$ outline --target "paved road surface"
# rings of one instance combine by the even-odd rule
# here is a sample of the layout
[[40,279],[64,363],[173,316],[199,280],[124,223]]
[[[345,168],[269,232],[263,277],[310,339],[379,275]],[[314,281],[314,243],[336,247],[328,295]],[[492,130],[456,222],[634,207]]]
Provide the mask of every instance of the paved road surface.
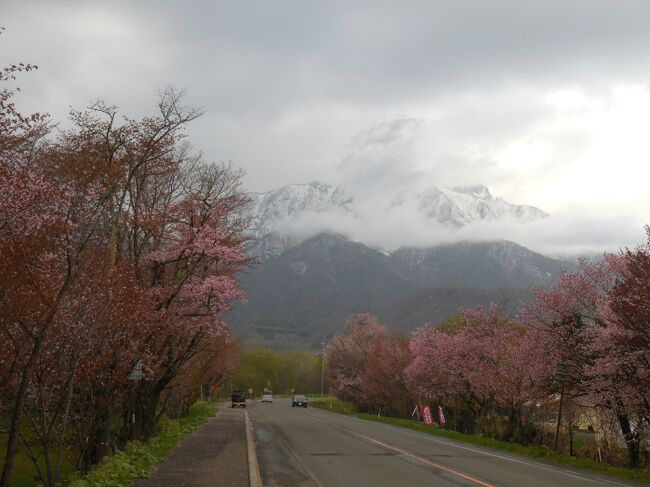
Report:
[[451,441],[412,431],[350,417],[313,408],[292,408],[289,400],[277,400],[271,404],[248,401],[248,410],[255,429],[257,452],[264,485],[310,487],[354,486],[393,487],[427,486],[516,487],[607,487],[639,485],[616,479],[610,479],[526,459],[497,451]]

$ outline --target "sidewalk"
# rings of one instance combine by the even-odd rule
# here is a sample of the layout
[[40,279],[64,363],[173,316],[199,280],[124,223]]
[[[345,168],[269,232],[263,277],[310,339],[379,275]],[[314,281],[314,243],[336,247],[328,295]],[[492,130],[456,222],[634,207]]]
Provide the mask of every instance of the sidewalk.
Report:
[[249,483],[248,463],[244,411],[240,409],[231,409],[227,404],[219,407],[217,415],[179,444],[149,478],[136,482],[133,487],[174,487],[178,486],[199,487],[248,487]]

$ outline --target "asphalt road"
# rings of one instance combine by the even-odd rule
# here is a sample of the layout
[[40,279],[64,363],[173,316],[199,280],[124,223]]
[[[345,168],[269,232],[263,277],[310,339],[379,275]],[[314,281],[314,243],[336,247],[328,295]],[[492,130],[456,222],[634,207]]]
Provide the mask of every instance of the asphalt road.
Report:
[[264,486],[313,486],[326,487],[339,486],[408,487],[412,486],[531,487],[584,487],[641,485],[616,479],[611,479],[520,457],[497,451],[456,442],[409,430],[363,420],[313,408],[292,408],[288,399],[263,404],[248,400],[248,409],[255,430],[257,453]]

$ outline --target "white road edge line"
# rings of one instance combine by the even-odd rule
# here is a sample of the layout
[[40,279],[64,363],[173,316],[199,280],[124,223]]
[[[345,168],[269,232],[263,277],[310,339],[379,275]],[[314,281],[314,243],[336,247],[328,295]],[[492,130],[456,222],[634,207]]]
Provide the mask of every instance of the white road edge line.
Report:
[[[409,436],[427,440],[431,442],[447,445],[454,448],[457,448],[483,454],[504,460],[510,461],[515,463],[519,463],[565,475],[571,477],[594,482],[604,482],[623,487],[629,487],[635,485],[630,483],[623,483],[612,480],[605,477],[598,476],[595,478],[591,476],[578,473],[571,472],[567,470],[560,465],[556,467],[551,466],[538,462],[515,458],[506,455],[502,455],[488,451],[465,446],[452,442],[439,439],[425,433],[421,433],[413,432],[409,430],[392,425],[383,425],[389,426]],[[319,410],[327,413],[327,410]]]
[[263,485],[259,468],[254,442],[252,431],[252,425],[247,411],[245,411],[245,422],[247,445],[247,451],[249,475],[249,487],[263,487]]

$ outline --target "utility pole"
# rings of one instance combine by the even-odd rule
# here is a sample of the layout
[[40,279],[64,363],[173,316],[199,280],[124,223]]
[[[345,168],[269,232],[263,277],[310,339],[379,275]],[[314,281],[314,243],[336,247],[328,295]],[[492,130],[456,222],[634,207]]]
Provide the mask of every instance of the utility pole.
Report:
[[[556,364],[556,379],[561,383],[560,399],[556,429],[554,448],[557,452],[558,448],[560,429],[565,390],[565,385],[571,381],[571,375],[569,371],[569,365],[563,361]],[[570,441],[572,441],[572,436],[570,431]],[[572,451],[572,444],[569,450]]]
[[320,392],[321,397],[323,397],[324,389],[324,374],[325,354],[325,342],[321,342],[322,347],[321,366],[321,394]]

